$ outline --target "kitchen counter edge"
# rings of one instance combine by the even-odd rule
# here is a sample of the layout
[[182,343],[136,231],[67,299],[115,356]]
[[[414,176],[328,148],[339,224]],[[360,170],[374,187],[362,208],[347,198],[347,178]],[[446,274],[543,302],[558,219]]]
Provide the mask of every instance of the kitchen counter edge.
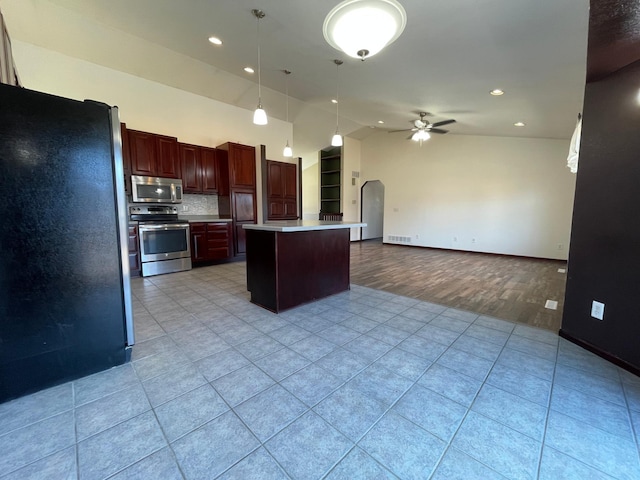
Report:
[[345,222],[327,221],[301,220],[303,221],[294,221],[270,222],[259,224],[244,224],[242,228],[249,230],[255,230],[279,232],[291,232],[314,231],[351,228],[356,228],[367,227],[366,223],[353,222],[343,221]]

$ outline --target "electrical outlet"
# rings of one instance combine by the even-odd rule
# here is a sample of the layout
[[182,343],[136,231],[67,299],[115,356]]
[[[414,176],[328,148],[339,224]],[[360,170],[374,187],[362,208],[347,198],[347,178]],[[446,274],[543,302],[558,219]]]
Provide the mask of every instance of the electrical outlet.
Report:
[[602,320],[603,320],[605,304],[594,300],[592,303],[591,316],[597,319]]
[[476,238],[472,238],[471,243],[474,244],[476,243]]
[[182,205],[182,211],[184,212],[189,211],[189,207],[186,205]]
[[458,240],[458,239],[455,235],[453,238],[453,242],[457,242]]
[[563,244],[561,243],[560,243],[557,245],[557,249],[560,250],[564,249],[563,248]]
[[417,239],[419,239],[419,234],[416,234],[415,237]]

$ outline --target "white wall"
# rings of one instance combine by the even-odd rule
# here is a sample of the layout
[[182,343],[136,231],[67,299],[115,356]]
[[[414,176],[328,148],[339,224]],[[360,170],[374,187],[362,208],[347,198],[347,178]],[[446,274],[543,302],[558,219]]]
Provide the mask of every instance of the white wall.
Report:
[[319,203],[319,167],[317,162],[309,167],[303,169],[302,178],[303,189],[302,196],[303,211],[302,218],[306,220],[317,220],[320,208]]
[[362,166],[361,181],[380,180],[385,186],[384,241],[389,243],[388,235],[409,236],[413,245],[546,258],[567,259],[575,181],[575,176],[565,167],[569,141],[563,140],[449,135],[433,137],[421,147],[415,143],[381,132],[362,141]]
[[19,41],[13,41],[14,56],[24,87],[78,100],[91,99],[118,106],[120,110],[121,121],[126,123],[129,128],[178,137],[179,141],[206,146],[216,146],[228,141],[256,146],[257,176],[258,220],[262,220],[262,204],[261,171],[259,161],[260,144],[266,145],[268,158],[273,160],[292,161],[281,156],[286,138],[292,138],[292,124],[271,118],[267,126],[257,126],[252,123],[252,112],[244,109],[128,74]]
[[[352,172],[359,172],[361,169],[361,141],[344,136],[344,143],[342,153],[342,187],[341,200],[343,216],[344,221],[360,221],[360,196],[361,178],[355,178],[355,184],[352,180]],[[351,228],[351,240],[360,240],[361,228]]]

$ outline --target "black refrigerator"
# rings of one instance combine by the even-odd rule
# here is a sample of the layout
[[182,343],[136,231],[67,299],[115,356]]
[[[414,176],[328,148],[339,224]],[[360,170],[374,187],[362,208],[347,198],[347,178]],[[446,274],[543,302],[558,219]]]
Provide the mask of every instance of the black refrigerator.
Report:
[[133,339],[133,327],[128,258],[128,225],[118,108],[92,101],[81,102],[7,85],[0,85],[0,402],[121,364],[128,360]]

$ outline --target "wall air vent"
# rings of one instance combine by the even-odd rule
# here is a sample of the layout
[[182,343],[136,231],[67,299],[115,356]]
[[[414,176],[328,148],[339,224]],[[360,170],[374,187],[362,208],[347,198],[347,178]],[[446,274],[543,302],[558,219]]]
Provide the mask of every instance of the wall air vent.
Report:
[[411,237],[407,236],[401,236],[389,235],[388,237],[388,241],[392,243],[400,243],[407,244],[411,243]]

